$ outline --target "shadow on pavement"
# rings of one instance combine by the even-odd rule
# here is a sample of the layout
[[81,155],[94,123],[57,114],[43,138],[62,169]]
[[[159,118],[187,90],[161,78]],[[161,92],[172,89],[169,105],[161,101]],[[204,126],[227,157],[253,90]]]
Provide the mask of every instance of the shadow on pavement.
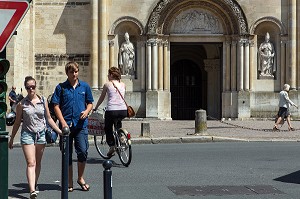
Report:
[[[106,159],[94,158],[88,158],[87,160],[87,164],[100,164],[102,165],[105,160]],[[111,162],[112,160],[113,167],[115,167],[126,168],[126,167],[119,163],[117,163],[113,160],[110,159]]]
[[288,183],[300,184],[300,171],[295,171],[297,172],[294,172],[290,174],[283,176],[280,177],[273,180],[278,181]]
[[[11,186],[18,188],[16,189],[8,189],[8,196],[11,197],[21,199],[26,199],[28,198],[21,195],[28,193],[29,194],[28,184],[26,183],[20,183],[18,184],[14,184]],[[59,185],[53,184],[38,184],[39,191],[52,190],[61,190],[61,187]]]

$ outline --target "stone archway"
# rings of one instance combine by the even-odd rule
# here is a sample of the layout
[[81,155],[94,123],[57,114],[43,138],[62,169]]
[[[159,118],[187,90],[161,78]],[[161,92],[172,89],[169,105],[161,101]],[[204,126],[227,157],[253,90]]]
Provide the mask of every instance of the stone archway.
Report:
[[[172,73],[170,73],[173,62],[172,56],[173,52],[172,43],[184,43],[191,46],[196,45],[202,45],[206,47],[207,57],[202,59],[203,64],[201,66],[208,76],[212,76],[215,81],[213,88],[208,89],[209,82],[206,85],[207,92],[205,93],[207,102],[211,102],[211,104],[207,104],[207,109],[210,115],[217,118],[224,117],[227,113],[231,117],[237,117],[238,113],[237,105],[238,97],[237,93],[241,90],[249,90],[249,63],[246,62],[249,58],[249,30],[245,14],[236,0],[160,0],[154,8],[150,16],[146,27],[147,37],[147,61],[149,72],[154,68],[154,72],[163,66],[157,65],[156,59],[160,60],[170,59],[165,63],[169,63],[167,66],[163,65],[168,73],[167,80],[172,80]],[[158,46],[153,41],[168,43],[167,53],[163,54],[157,53]],[[156,76],[150,76],[146,78],[151,79],[148,85],[150,85],[158,79]],[[189,60],[189,54],[181,60]],[[245,67],[245,81],[242,71]],[[156,90],[156,88],[150,86],[149,90]],[[173,93],[170,93],[170,100],[174,97]],[[181,55],[188,53],[183,51]],[[245,55],[245,59],[240,55]],[[228,102],[233,102],[228,106]],[[168,92],[168,89],[164,91]]]
[[160,0],[157,4],[150,16],[147,25],[147,29],[148,35],[165,34],[167,33],[170,27],[170,23],[173,21],[174,17],[184,10],[194,7],[195,8],[200,8],[208,10],[219,16],[225,29],[225,34],[230,35],[230,34],[247,35],[249,31],[247,21],[245,15],[243,11],[239,5],[235,0]]

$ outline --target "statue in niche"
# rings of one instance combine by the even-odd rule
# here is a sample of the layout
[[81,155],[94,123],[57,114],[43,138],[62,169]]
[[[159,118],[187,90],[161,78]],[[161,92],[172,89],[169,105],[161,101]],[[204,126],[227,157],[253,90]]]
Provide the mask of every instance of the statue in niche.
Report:
[[122,72],[122,75],[132,75],[134,72],[134,68],[135,50],[133,45],[130,41],[129,38],[129,34],[126,32],[124,36],[125,40],[126,41],[122,43],[120,48],[119,51],[119,66]]
[[258,52],[259,57],[258,62],[258,69],[260,77],[274,77],[274,73],[276,72],[275,57],[275,52],[273,44],[270,41],[270,36],[268,32],[267,32],[265,36],[265,40],[260,46]]

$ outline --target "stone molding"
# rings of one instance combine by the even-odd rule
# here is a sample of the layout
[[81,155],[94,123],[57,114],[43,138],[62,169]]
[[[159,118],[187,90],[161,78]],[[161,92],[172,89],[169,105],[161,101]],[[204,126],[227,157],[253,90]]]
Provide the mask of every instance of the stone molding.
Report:
[[116,27],[120,24],[124,22],[130,22],[134,23],[138,27],[140,31],[140,35],[144,35],[145,31],[143,26],[141,22],[135,18],[130,16],[125,16],[123,17],[122,17],[116,20],[112,25],[109,31],[109,35],[113,35],[117,34],[115,32]]
[[271,16],[266,16],[268,17],[263,17],[254,22],[254,23],[250,28],[250,34],[254,35],[257,27],[258,25],[264,22],[270,22],[275,24],[279,27],[281,35],[286,35],[287,33],[287,31],[282,22],[276,18]]

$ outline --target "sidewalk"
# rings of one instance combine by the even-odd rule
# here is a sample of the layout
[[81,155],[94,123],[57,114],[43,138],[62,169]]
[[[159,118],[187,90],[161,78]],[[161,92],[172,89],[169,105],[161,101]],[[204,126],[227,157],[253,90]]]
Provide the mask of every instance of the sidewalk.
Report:
[[[296,141],[300,141],[300,121],[292,121],[292,124],[296,131],[287,131],[288,127],[286,122],[280,131],[273,132],[272,129],[275,121],[264,119],[255,120],[253,119],[244,121],[238,120],[228,121],[227,119],[223,122],[211,120],[207,120],[207,135],[195,135],[195,121],[191,120],[160,120],[138,119],[134,118],[134,119],[123,120],[123,126],[127,131],[131,133],[132,141],[133,144],[146,144],[169,143],[179,143],[200,142],[223,141]],[[141,126],[142,122],[149,122],[150,126],[150,137],[141,137]],[[15,145],[19,147],[19,132],[15,139]],[[7,130],[10,135],[12,127],[7,127]],[[90,143],[93,144],[93,140],[91,135],[90,139]]]
[[[161,141],[167,142],[172,140],[178,142],[192,142],[215,141],[300,141],[300,121],[292,121],[292,124],[296,131],[287,131],[288,127],[286,122],[282,127],[280,131],[273,132],[272,129],[275,121],[264,119],[266,120],[253,120],[255,119],[243,121],[239,120],[230,121],[226,120],[224,122],[211,120],[207,121],[207,136],[195,135],[195,121],[191,120],[185,121],[169,121],[159,120],[137,121],[123,121],[123,127],[127,129],[131,134],[134,139],[133,144],[145,140],[149,139],[152,143],[163,142]],[[150,132],[151,138],[144,138],[140,137],[141,127],[142,122],[150,122]]]

